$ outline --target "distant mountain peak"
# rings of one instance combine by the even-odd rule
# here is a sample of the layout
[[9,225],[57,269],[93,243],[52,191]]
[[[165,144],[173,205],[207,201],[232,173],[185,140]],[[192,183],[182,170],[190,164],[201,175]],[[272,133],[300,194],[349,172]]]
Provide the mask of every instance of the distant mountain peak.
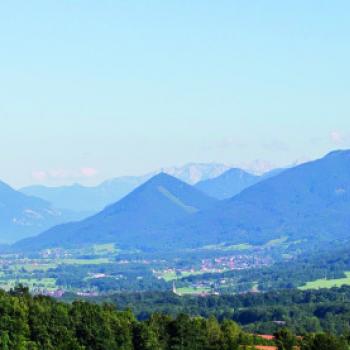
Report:
[[152,177],[148,182],[152,181],[153,182],[159,182],[172,180],[173,182],[174,180],[181,181],[176,178],[175,177],[168,174],[163,171],[160,172]]
[[249,171],[247,171],[239,168],[233,167],[235,168],[232,168],[228,170],[219,176],[226,176],[232,174],[245,175],[243,174],[253,175],[255,174],[251,174]]
[[209,179],[198,183],[194,186],[198,189],[210,196],[219,199],[225,199],[230,198],[236,195],[246,188],[255,184],[261,180],[262,178],[256,175],[251,174],[241,169],[237,168],[233,168],[228,170],[219,176],[213,179]]
[[152,177],[142,185],[141,186],[141,187],[146,186],[151,186],[156,185],[154,186],[161,185],[185,185],[190,187],[190,185],[189,185],[183,181],[175,177],[164,172],[160,172]]
[[181,180],[190,184],[194,184],[208,179],[214,178],[220,175],[229,169],[231,167],[224,164],[214,163],[188,163],[183,166],[176,167],[162,168],[161,171],[173,176]]

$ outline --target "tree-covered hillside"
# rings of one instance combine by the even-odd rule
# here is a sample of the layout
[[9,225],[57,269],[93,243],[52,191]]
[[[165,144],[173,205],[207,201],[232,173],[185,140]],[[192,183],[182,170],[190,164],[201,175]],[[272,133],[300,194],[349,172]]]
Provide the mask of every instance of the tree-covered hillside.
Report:
[[166,315],[154,314],[146,321],[137,321],[131,311],[119,311],[109,304],[100,305],[77,301],[70,304],[61,303],[47,297],[40,296],[32,297],[26,289],[19,287],[9,293],[0,291],[0,348],[4,350],[131,350],[223,350],[254,349],[254,345],[268,345],[275,349],[293,350],[295,346],[300,346],[301,350],[345,350],[349,347],[347,337],[339,337],[323,334],[314,335],[308,334],[301,338],[297,338],[288,329],[282,329],[275,334],[275,339],[268,340],[243,332],[235,322],[228,320],[218,322],[216,318],[191,317],[183,313],[174,318]]

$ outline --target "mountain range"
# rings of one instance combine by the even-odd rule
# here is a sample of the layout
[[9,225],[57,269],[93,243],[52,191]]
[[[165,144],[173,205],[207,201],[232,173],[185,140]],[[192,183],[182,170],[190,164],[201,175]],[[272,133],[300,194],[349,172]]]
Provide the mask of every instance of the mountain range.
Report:
[[164,173],[156,175],[137,188],[121,200],[107,207],[99,213],[82,221],[60,225],[46,231],[38,236],[18,242],[14,247],[20,249],[36,249],[55,246],[74,246],[99,242],[114,242],[123,247],[137,247],[141,249],[172,249],[197,247],[209,244],[225,243],[230,244],[243,243],[260,244],[273,239],[284,237],[290,240],[325,240],[349,238],[350,222],[348,214],[350,210],[350,151],[335,151],[320,159],[283,170],[277,170],[258,179],[237,169],[218,177],[226,181],[231,175],[245,177],[253,181],[243,183],[249,186],[229,199],[217,200],[209,196],[197,188]]
[[97,186],[89,187],[76,184],[70,186],[54,187],[49,187],[38,185],[25,187],[19,190],[25,194],[41,198],[51,203],[57,208],[67,209],[88,216],[103,210],[106,206],[116,202],[124,197],[132,191],[158,173],[163,172],[173,176],[187,183],[191,184],[213,178],[220,175],[230,168],[226,165],[214,163],[191,163],[181,167],[170,167],[142,176],[134,176],[120,177],[108,180]]
[[18,243],[17,248],[34,249],[53,246],[68,245],[72,246],[95,242],[113,242],[125,247],[136,247],[144,249],[170,249],[198,247],[209,244],[226,243],[234,244],[239,243],[261,244],[273,239],[285,237],[291,240],[327,240],[350,237],[350,151],[335,151],[321,159],[288,169],[267,178],[251,186],[229,199],[218,201],[209,197],[193,187],[168,175],[161,174],[151,179],[120,201],[98,214],[80,222],[58,226],[38,236]]
[[40,249],[53,246],[76,246],[81,244],[115,242],[124,247],[150,249],[150,243],[157,239],[159,228],[171,226],[180,220],[193,215],[197,212],[208,209],[216,204],[216,200],[204,194],[190,185],[164,173],[160,173],[149,180],[117,203],[107,207],[100,213],[80,222],[70,223],[57,226],[32,239],[26,239],[16,244],[15,248],[26,249]]

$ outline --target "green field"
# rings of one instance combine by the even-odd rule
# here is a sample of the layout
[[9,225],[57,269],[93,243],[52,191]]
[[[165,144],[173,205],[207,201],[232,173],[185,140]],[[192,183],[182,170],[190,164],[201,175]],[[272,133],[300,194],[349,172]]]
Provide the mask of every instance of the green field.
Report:
[[176,272],[165,272],[159,276],[167,282],[169,282],[177,279],[177,277]]
[[57,264],[74,265],[93,265],[106,264],[110,263],[110,260],[107,258],[87,259],[77,259],[71,258],[73,259],[61,259],[57,261]]
[[[166,272],[159,276],[167,282],[170,282],[174,280],[183,278],[191,276],[196,276],[211,273],[211,271],[203,271],[197,270],[199,271],[195,271],[191,272],[191,271],[186,272],[182,272],[178,275],[177,276],[176,272]],[[214,271],[213,272],[214,274]]]
[[105,244],[97,244],[93,246],[93,250],[95,254],[100,255],[105,255],[116,254],[118,251],[114,243],[109,243]]
[[191,276],[203,274],[203,272],[199,271],[195,271],[193,272],[181,272],[181,274],[177,275],[176,272],[166,272],[160,276],[167,282],[169,282],[178,279]]
[[253,246],[247,243],[238,244],[234,245],[228,245],[224,243],[220,243],[220,244],[209,245],[201,247],[200,250],[211,250],[230,251],[235,251],[248,250],[252,248]]
[[21,264],[13,265],[11,268],[14,270],[12,271],[18,272],[23,269],[27,272],[41,271],[45,272],[49,270],[49,269],[53,269],[57,267],[58,265],[55,263],[33,263],[31,264]]
[[271,240],[264,244],[263,246],[264,248],[268,248],[284,244],[288,239],[288,237],[286,236],[282,236],[284,237],[281,237],[277,239]]
[[320,279],[313,281],[307,282],[305,286],[300,287],[299,289],[303,290],[314,289],[329,288],[336,287],[340,287],[343,285],[350,285],[350,270],[349,272],[345,272],[346,276],[345,278],[333,279]]
[[237,251],[248,250],[252,248],[253,246],[249,244],[245,243],[241,243],[243,244],[239,244],[227,246],[222,247],[222,250],[225,251]]
[[[25,272],[32,273],[36,271],[46,272],[50,269],[54,269],[63,264],[66,265],[95,265],[106,264],[111,263],[109,259],[105,257],[98,257],[100,258],[90,259],[68,258],[59,259],[55,260],[43,259],[41,260],[39,259],[32,262],[26,262],[26,261],[11,265],[9,269],[12,273],[17,273]],[[110,245],[102,245],[104,246],[99,246],[95,249],[100,252],[112,251],[114,248]]]
[[19,278],[17,279],[0,280],[0,288],[5,289],[3,290],[8,290],[15,287],[16,285],[21,284],[29,288],[29,289],[38,288],[43,288],[49,290],[54,290],[57,288],[56,283],[56,279],[52,278],[32,279]]
[[177,293],[180,295],[192,295],[204,293],[208,293],[212,290],[209,288],[203,287],[199,288],[187,287],[183,287],[181,288],[177,288]]

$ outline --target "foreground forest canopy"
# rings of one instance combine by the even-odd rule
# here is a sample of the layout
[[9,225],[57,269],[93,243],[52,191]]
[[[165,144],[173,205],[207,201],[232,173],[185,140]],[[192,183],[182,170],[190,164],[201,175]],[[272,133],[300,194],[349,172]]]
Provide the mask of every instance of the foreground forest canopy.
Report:
[[258,349],[262,345],[269,346],[273,349],[292,349],[296,348],[311,350],[344,350],[349,348],[349,337],[345,336],[337,337],[327,334],[306,334],[301,337],[296,337],[287,329],[282,329],[276,333],[273,340],[269,340],[246,333],[234,322],[229,320],[218,321],[213,316],[207,319],[199,317],[191,317],[183,313],[174,318],[166,315],[154,314],[146,321],[138,321],[131,311],[118,311],[113,305],[107,304],[100,305],[77,301],[71,304],[58,302],[48,297],[40,296],[32,297],[26,288],[18,287],[8,293],[0,291],[0,349],[19,350],[25,349],[32,350],[44,349],[49,350],[105,350],[122,349],[157,350],[184,349],[213,350]]
[[[131,309],[139,320],[148,320],[152,314],[161,313],[176,317],[181,314],[187,314],[193,317],[198,316],[206,318],[214,316],[220,321],[231,320],[237,323],[248,333],[267,334],[273,334],[284,327],[299,335],[309,333],[329,333],[339,335],[350,334],[350,286],[338,288],[315,290],[278,290],[265,293],[249,293],[233,295],[225,295],[200,297],[196,296],[178,296],[172,293],[162,292],[130,293],[117,293],[112,295],[86,299],[91,300],[100,304],[107,302],[115,305],[122,310]],[[72,302],[77,297],[73,295],[66,295],[64,300]]]

